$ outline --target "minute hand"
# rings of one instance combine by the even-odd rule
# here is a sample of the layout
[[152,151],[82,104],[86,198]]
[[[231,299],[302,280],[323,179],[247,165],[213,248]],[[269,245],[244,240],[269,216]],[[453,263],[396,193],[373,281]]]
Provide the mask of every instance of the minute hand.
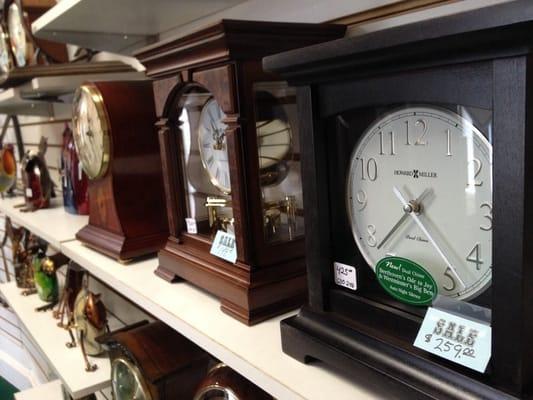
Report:
[[[425,235],[435,248],[443,260],[454,276],[459,282],[463,288],[467,288],[465,284],[457,272],[456,268],[452,265],[440,247],[433,238],[416,213],[410,213],[411,216]],[[405,207],[408,203],[403,196],[399,190],[395,187],[393,187],[394,193],[402,203]]]

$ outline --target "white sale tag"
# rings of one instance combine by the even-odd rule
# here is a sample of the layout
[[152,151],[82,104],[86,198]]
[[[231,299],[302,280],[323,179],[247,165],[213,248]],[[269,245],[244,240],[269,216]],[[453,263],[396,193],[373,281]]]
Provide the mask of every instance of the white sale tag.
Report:
[[485,372],[486,368],[491,356],[491,326],[468,319],[431,307],[429,307],[420,329],[414,343],[414,346],[482,373]]
[[235,263],[237,259],[237,253],[235,235],[219,230],[216,235],[211,248],[210,253],[214,255],[232,263]]
[[83,171],[81,162],[78,162],[78,180],[81,181],[83,177]]
[[191,234],[196,234],[198,233],[197,228],[197,224],[195,219],[193,218],[185,218],[187,232]]
[[357,280],[356,269],[352,266],[337,262],[334,262],[334,279],[336,284],[347,288],[355,291],[357,288]]
[[33,195],[32,189],[28,187],[27,189],[26,187],[25,194],[26,192],[26,197],[31,198]]

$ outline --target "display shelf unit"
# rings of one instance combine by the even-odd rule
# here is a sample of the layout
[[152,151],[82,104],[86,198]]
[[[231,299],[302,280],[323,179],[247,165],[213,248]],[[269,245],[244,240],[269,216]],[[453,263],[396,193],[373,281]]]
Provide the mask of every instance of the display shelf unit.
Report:
[[25,227],[49,243],[55,249],[60,250],[61,242],[75,239],[75,233],[88,223],[88,216],[75,215],[67,213],[63,207],[60,199],[56,198],[51,200],[51,207],[33,212],[21,212],[20,208],[14,207],[25,202],[22,197],[0,199],[0,212],[11,218],[12,222]]
[[136,49],[156,41],[158,34],[236,5],[246,0],[179,0],[175,1],[161,0],[146,1],[142,0],[63,0],[32,23],[32,32],[36,37],[93,49],[125,54],[130,54]]
[[125,265],[117,262],[88,248],[78,241],[62,242],[61,249],[64,254],[88,270],[90,274],[96,277],[130,300],[185,336],[277,398],[286,400],[295,399],[373,399],[402,394],[416,398],[418,397],[399,384],[363,366],[357,379],[353,381],[319,365],[305,365],[284,354],[281,349],[280,329],[279,324],[282,319],[294,314],[293,312],[266,321],[250,328],[221,312],[218,300],[205,292],[185,282],[171,284],[155,276],[154,271],[157,266],[157,258],[152,258]]
[[29,389],[19,392],[14,395],[15,400],[41,400],[45,399],[48,400],[64,400],[63,389],[62,384],[60,380],[55,380],[45,384]]
[[57,326],[57,320],[53,318],[51,311],[45,312],[36,312],[35,308],[45,304],[35,295],[25,296],[21,295],[21,289],[17,288],[15,281],[8,283],[0,284],[0,291],[10,306],[17,315],[20,322],[35,343],[41,350],[57,376],[63,383],[67,391],[74,399],[78,399],[104,388],[110,385],[110,363],[107,357],[90,357],[91,362],[97,365],[98,369],[93,372],[85,372],[83,358],[79,348],[67,348],[65,344],[70,339],[67,331]]
[[[22,198],[0,200],[0,211],[11,217],[13,221],[26,227],[42,237],[115,291],[176,330],[277,398],[286,400],[297,399],[316,399],[333,398],[350,400],[354,398],[362,400],[404,396],[415,399],[420,397],[404,386],[362,365],[357,376],[347,377],[320,364],[305,365],[284,354],[281,349],[280,329],[279,324],[282,319],[295,314],[297,310],[250,327],[228,316],[221,311],[219,301],[214,297],[186,282],[171,284],[157,277],[154,273],[158,263],[156,256],[126,264],[122,264],[85,246],[74,238],[76,233],[87,221],[87,217],[70,215],[59,206],[30,213],[22,213],[12,206],[21,202]],[[64,343],[55,344],[46,342],[48,331],[56,335],[55,322],[49,314],[38,314],[33,311],[38,300],[34,295],[24,299],[13,283],[0,285],[0,291],[4,294],[23,324],[27,324],[36,341],[57,371],[62,371],[64,362],[60,360],[62,356],[54,354],[55,345],[64,352]],[[93,385],[94,376],[88,374],[84,389],[76,392],[75,381],[86,375],[81,366],[79,370],[74,368],[58,374],[70,391],[76,393],[87,393],[98,390],[109,383],[109,370],[105,381]],[[70,366],[80,363],[81,354],[76,351],[67,355],[76,358]],[[68,377],[69,372],[78,377]],[[22,306],[26,301],[30,305]],[[41,328],[49,325],[49,329]]]

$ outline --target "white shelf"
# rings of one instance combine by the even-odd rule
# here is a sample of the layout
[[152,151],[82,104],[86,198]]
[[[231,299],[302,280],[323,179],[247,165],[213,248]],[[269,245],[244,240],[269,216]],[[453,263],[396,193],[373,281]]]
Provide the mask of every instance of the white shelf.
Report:
[[[305,365],[284,354],[281,349],[280,320],[296,313],[289,313],[251,327],[246,326],[221,312],[219,300],[185,282],[171,284],[155,276],[154,271],[157,266],[157,259],[153,258],[124,265],[94,251],[77,241],[63,242],[60,248],[64,254],[85,268],[96,277],[218,358],[277,398],[285,400],[296,399],[325,399],[330,398],[351,400],[356,399],[361,400],[391,397],[392,393],[396,397],[407,394],[405,387],[361,365],[360,374],[351,381],[319,365]],[[410,392],[412,399],[417,397]]]
[[55,380],[48,383],[29,389],[14,394],[15,400],[44,400],[42,399],[51,400],[64,400],[62,385],[61,380]]
[[12,114],[21,115],[32,115],[50,117],[57,115],[63,115],[73,107],[70,104],[47,101],[40,101],[36,99],[29,99],[21,97],[20,88],[10,88],[0,92],[0,114],[4,114],[8,115]]
[[63,0],[32,23],[32,31],[36,37],[64,43],[68,43],[97,50],[102,50],[125,54],[131,54],[133,50],[154,42],[160,33],[234,6],[246,0],[153,0],[149,1],[141,0]]
[[61,242],[75,239],[75,234],[84,226],[88,223],[88,216],[83,216],[70,214],[65,211],[60,198],[52,199],[51,208],[38,210],[34,212],[21,212],[19,208],[14,207],[25,202],[22,197],[16,197],[14,198],[6,198],[0,200],[0,212],[4,213],[11,218],[12,222],[25,227],[29,230],[48,242],[53,247],[59,250]]
[[[74,399],[78,399],[110,385],[110,362],[106,356],[99,358],[90,356],[90,361],[99,367],[95,372],[86,372],[82,354],[78,347],[69,349],[65,344],[70,339],[67,331],[57,326],[57,320],[53,318],[51,311],[45,312],[36,312],[35,308],[44,304],[37,295],[21,296],[21,290],[17,288],[15,282],[0,284],[0,290],[26,330],[36,344],[41,350],[57,376],[63,383],[68,392]],[[45,396],[40,398],[50,398]]]

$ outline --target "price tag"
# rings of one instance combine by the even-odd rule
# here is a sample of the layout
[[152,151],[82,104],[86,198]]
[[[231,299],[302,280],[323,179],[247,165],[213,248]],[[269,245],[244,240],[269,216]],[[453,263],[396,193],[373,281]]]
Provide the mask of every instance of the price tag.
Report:
[[191,234],[196,234],[198,233],[197,228],[197,224],[195,219],[193,218],[185,218],[187,232]]
[[216,235],[211,248],[210,253],[214,255],[232,263],[235,263],[237,259],[237,253],[235,237],[234,235],[223,231],[219,230]]
[[26,197],[31,198],[33,195],[32,189],[28,187],[28,188],[25,189],[25,191]]
[[78,180],[81,181],[83,177],[83,170],[81,162],[78,162]]
[[465,318],[431,307],[429,307],[415,341],[414,346],[482,373],[485,372],[486,368],[491,356],[491,326]]
[[357,280],[356,269],[352,266],[337,262],[334,262],[334,279],[336,284],[347,288],[355,291],[357,288]]

